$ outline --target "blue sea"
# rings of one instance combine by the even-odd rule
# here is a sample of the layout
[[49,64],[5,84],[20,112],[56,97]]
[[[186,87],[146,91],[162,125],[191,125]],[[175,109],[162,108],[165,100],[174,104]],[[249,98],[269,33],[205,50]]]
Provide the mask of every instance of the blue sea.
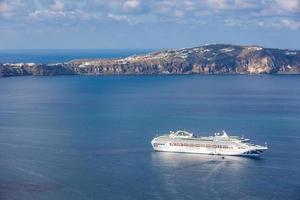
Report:
[[30,49],[28,50],[0,50],[0,63],[32,63],[30,62],[37,63],[43,63],[47,64],[56,63],[68,62],[74,59],[79,59],[90,58],[88,59],[97,58],[118,58],[125,57],[136,54],[135,55],[143,54],[156,50],[146,49],[137,50],[135,49],[77,49]]
[[[164,199],[187,200],[237,199],[244,200],[300,200],[300,75],[265,75],[257,76],[239,75],[209,76],[197,75],[179,76],[61,76],[53,77],[13,77],[0,79],[0,200],[99,200],[160,200]],[[223,130],[236,135],[243,135],[259,144],[268,143],[269,149],[259,160],[241,157],[226,157],[189,154],[153,152],[150,142],[153,137],[177,129],[185,129],[199,135],[206,135]]]

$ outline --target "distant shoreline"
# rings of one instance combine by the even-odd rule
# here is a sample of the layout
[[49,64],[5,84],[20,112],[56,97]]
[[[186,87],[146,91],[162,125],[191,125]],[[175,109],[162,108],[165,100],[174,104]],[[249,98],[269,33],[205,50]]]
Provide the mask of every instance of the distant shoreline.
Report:
[[110,58],[76,59],[64,63],[48,64],[26,63],[8,63],[0,64],[0,77],[21,76],[48,76],[71,75],[94,75],[98,76],[109,75],[189,75],[194,74],[217,75],[230,74],[228,75],[239,74],[276,74],[280,75],[287,74],[300,74],[300,51],[264,48],[259,46],[245,46],[221,44],[214,44],[197,47],[172,50],[165,50],[139,55],[134,55],[123,58]]
[[121,74],[115,75],[115,74],[89,75],[79,75],[75,74],[65,75],[32,75],[12,76],[4,76],[0,77],[0,79],[22,78],[26,77],[27,78],[47,78],[66,77],[87,77],[92,78],[111,77],[182,77],[186,76],[203,77],[218,76],[222,77],[229,76],[245,76],[249,77],[254,76],[262,76],[260,77],[269,76],[279,76],[277,77],[286,76],[300,76],[300,73],[293,73],[287,74],[289,73],[281,74],[238,74],[234,73],[236,74]]

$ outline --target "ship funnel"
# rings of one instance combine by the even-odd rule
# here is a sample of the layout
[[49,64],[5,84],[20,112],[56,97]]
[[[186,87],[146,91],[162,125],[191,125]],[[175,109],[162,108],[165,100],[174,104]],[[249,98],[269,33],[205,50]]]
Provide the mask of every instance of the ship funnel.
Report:
[[223,130],[222,133],[223,133],[223,137],[228,137],[228,136],[225,130]]

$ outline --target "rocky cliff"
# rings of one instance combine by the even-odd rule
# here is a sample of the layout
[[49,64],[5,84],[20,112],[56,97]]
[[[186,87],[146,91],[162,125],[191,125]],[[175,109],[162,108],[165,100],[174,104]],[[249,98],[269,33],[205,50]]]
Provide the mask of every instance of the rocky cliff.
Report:
[[36,64],[32,63],[28,64],[0,64],[0,76],[44,75],[106,75],[129,74],[300,74],[300,51],[265,48],[258,46],[243,46],[219,44],[214,44],[197,47],[172,50],[164,50],[143,55],[134,55],[126,58],[116,59],[86,59],[74,60],[67,63],[55,64]]

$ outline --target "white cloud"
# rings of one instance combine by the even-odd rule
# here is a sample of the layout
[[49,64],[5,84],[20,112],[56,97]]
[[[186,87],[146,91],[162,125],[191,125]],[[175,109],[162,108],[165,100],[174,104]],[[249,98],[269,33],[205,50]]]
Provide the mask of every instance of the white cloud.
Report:
[[[68,20],[73,20],[77,19],[81,20],[82,18],[84,21],[87,16],[90,20],[90,16],[83,15],[85,14],[78,10],[70,11],[63,11],[45,10],[36,10],[33,12],[29,13],[28,17],[30,18],[28,19],[32,19],[40,21],[47,20],[59,19]],[[60,22],[62,23],[66,23],[69,21],[64,21],[66,22]]]
[[278,26],[280,28],[288,28],[294,30],[300,29],[300,21],[291,20],[287,19],[284,19],[280,20],[278,24],[275,25]]
[[106,16],[109,16],[107,17],[117,21],[129,21],[129,19],[127,15],[118,15],[111,13],[110,13]]
[[51,6],[50,4],[50,9],[54,11],[60,11],[64,10],[64,3],[59,0],[54,0],[53,4]]
[[247,28],[248,27],[259,27],[268,29],[272,28],[281,29],[285,29],[296,30],[300,29],[300,21],[288,19],[289,18],[285,18],[277,20],[269,21],[265,19],[254,19],[246,21],[241,19],[235,19],[229,18],[224,20],[224,22],[226,26],[231,26]]
[[7,18],[14,19],[16,23],[24,24],[26,19],[47,20],[61,18],[62,23],[68,23],[68,20],[72,20],[78,23],[87,23],[90,19],[91,23],[99,23],[107,21],[123,21],[127,23],[156,23],[163,22],[182,23],[199,24],[200,22],[213,25],[242,26],[250,28],[262,24],[266,27],[270,24],[277,24],[278,27],[293,29],[300,29],[297,22],[300,17],[300,0],[75,0],[0,0],[0,16],[4,22]]
[[188,0],[186,1],[184,1],[184,6],[185,10],[190,11],[194,11],[196,8],[197,10],[195,2]]
[[4,1],[0,2],[0,15],[4,16],[5,17],[9,17],[13,15],[11,5],[7,2],[9,1]]
[[276,1],[278,8],[279,9],[280,9],[284,11],[292,12],[296,11],[300,11],[300,0],[278,0]]
[[300,0],[274,0],[272,1],[266,1],[263,8],[262,7],[258,13],[255,14],[258,16],[282,16],[295,15],[299,16],[300,14]]
[[206,0],[207,5],[211,8],[214,9],[218,10],[221,9],[227,9],[229,6],[229,2],[228,2],[225,0]]
[[132,10],[137,9],[138,9],[140,5],[140,1],[138,0],[129,0],[125,1],[123,6],[124,6],[125,9],[130,9],[128,10],[134,9]]
[[241,22],[239,20],[231,19],[225,19],[224,23],[225,21],[225,25],[230,26],[241,26]]
[[173,13],[174,16],[178,18],[183,18],[185,14],[183,11],[179,10],[175,10]]
[[36,19],[48,18],[59,17],[65,17],[66,15],[65,13],[60,11],[60,12],[49,10],[35,10],[34,12],[30,13],[29,12],[29,17]]
[[252,0],[253,1],[245,0],[235,0],[234,3],[236,9],[250,9],[255,8],[259,5],[256,2]]

